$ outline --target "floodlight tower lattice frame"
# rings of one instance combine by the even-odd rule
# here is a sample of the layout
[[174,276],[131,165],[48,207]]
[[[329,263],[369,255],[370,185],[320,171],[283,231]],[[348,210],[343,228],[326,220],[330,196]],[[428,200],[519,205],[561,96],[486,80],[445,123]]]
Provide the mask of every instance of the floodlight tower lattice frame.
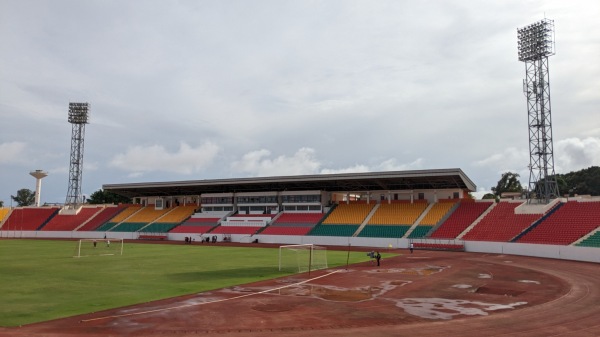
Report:
[[85,126],[88,122],[90,104],[86,102],[84,103],[77,103],[69,102],[69,109],[68,120],[72,125],[71,147],[70,158],[70,164],[68,185],[68,189],[65,204],[65,208],[77,208],[83,202],[81,190],[83,171],[84,137],[85,137]]
[[544,19],[533,24],[518,29],[518,60],[525,63],[526,76],[523,82],[523,91],[527,99],[529,135],[529,151],[530,155],[528,197],[529,202],[536,200],[541,203],[549,203],[551,199],[559,196],[558,184],[555,176],[554,163],[550,92],[549,69],[548,57],[555,54],[554,29],[554,20]]

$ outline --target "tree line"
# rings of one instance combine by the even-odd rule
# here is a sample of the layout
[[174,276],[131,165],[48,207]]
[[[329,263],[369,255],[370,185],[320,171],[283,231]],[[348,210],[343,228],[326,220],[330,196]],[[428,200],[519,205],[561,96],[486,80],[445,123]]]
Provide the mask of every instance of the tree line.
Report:
[[[600,196],[600,167],[594,166],[588,168],[564,174],[556,174],[556,178],[560,195],[566,197],[571,197],[577,195],[585,195]],[[498,200],[504,192],[515,192],[522,193],[526,191],[519,180],[519,174],[511,172],[506,172],[502,174],[496,186],[491,188],[492,193],[488,193],[481,199],[494,199]]]

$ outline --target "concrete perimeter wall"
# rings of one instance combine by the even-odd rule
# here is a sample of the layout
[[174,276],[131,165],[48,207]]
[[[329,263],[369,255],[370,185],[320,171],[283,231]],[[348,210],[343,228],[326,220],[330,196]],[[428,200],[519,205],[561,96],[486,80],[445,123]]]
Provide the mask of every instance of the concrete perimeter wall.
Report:
[[[432,239],[419,239],[412,242],[444,244],[464,244],[466,252],[471,252],[516,255],[539,257],[600,263],[600,248],[571,246],[490,242]],[[278,235],[234,235],[230,236],[232,242],[250,243],[256,240],[261,243],[284,244],[313,244],[317,245],[338,246],[368,247],[376,249],[407,249],[411,240],[406,239],[388,238],[333,237],[327,236],[300,236]],[[0,231],[0,238],[47,238],[65,239],[104,238],[105,232],[49,231]],[[138,239],[139,232],[106,232],[108,238],[120,238],[128,240]],[[168,233],[168,240],[175,241],[183,241],[186,236],[192,236],[198,243],[202,236],[195,234],[172,234]],[[218,234],[218,241],[222,241],[224,235]],[[211,236],[209,232],[205,237]]]

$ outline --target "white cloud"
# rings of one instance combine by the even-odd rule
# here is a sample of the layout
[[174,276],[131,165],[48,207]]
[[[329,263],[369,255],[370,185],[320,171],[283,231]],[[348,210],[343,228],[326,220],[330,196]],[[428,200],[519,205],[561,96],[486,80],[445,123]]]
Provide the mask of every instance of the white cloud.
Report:
[[385,160],[371,166],[358,163],[348,167],[342,168],[329,168],[323,167],[323,163],[316,157],[316,150],[307,147],[297,150],[292,156],[281,155],[275,158],[271,158],[271,151],[266,149],[259,150],[250,152],[243,155],[242,159],[233,163],[232,168],[236,171],[247,173],[254,176],[271,176],[294,175],[321,174],[354,173],[382,171],[391,171],[417,169],[421,167],[423,159],[419,158],[412,162],[404,164],[400,163],[394,158]]
[[398,159],[392,158],[383,161],[383,162],[370,166],[362,164],[356,164],[350,167],[338,169],[324,168],[319,172],[323,174],[348,173],[374,172],[387,171],[396,171],[413,170],[422,168],[423,159],[419,158],[414,161],[410,163],[398,163]]
[[320,173],[323,174],[332,174],[351,173],[355,173],[370,172],[371,170],[368,166],[360,164],[357,164],[351,167],[339,169],[332,169],[326,168],[321,170]]
[[554,149],[555,159],[555,172],[564,174],[572,171],[576,171],[591,166],[600,166],[600,138],[593,137],[589,137],[582,139],[574,137],[562,140],[557,142]]
[[315,150],[310,148],[301,148],[291,156],[281,155],[273,159],[269,158],[272,153],[268,150],[264,149],[253,151],[243,155],[242,159],[233,163],[232,168],[236,171],[247,173],[256,176],[271,176],[294,175],[316,174],[322,164],[315,158]]
[[376,171],[398,171],[411,170],[415,170],[423,168],[423,158],[418,158],[412,162],[408,163],[398,163],[396,159],[394,158],[385,161],[378,165],[373,169]]
[[162,145],[142,146],[137,146],[131,147],[124,153],[118,154],[110,161],[110,166],[134,173],[135,176],[139,176],[139,173],[157,171],[178,173],[181,174],[190,174],[199,172],[212,164],[216,156],[220,150],[218,146],[211,142],[207,142],[195,148],[186,143],[182,142],[177,152],[171,153]]
[[527,166],[529,163],[529,155],[526,148],[518,148],[510,147],[505,149],[502,153],[496,153],[478,161],[474,162],[474,166],[481,167],[491,168],[498,173],[510,172],[521,173],[527,171]]

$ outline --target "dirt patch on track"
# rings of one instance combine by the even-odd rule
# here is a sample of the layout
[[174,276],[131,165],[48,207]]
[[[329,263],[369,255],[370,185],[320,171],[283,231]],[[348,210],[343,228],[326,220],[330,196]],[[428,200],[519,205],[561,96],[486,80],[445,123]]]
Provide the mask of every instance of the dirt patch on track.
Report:
[[600,278],[600,267],[596,264],[522,257],[472,253],[418,251],[385,260],[380,268],[367,263],[334,270],[325,270],[207,292],[16,328],[0,329],[0,336],[183,336],[210,335],[247,337],[252,336],[363,336],[415,335],[424,336],[496,336],[510,333],[521,336],[597,336],[600,313],[600,291],[596,281]]

